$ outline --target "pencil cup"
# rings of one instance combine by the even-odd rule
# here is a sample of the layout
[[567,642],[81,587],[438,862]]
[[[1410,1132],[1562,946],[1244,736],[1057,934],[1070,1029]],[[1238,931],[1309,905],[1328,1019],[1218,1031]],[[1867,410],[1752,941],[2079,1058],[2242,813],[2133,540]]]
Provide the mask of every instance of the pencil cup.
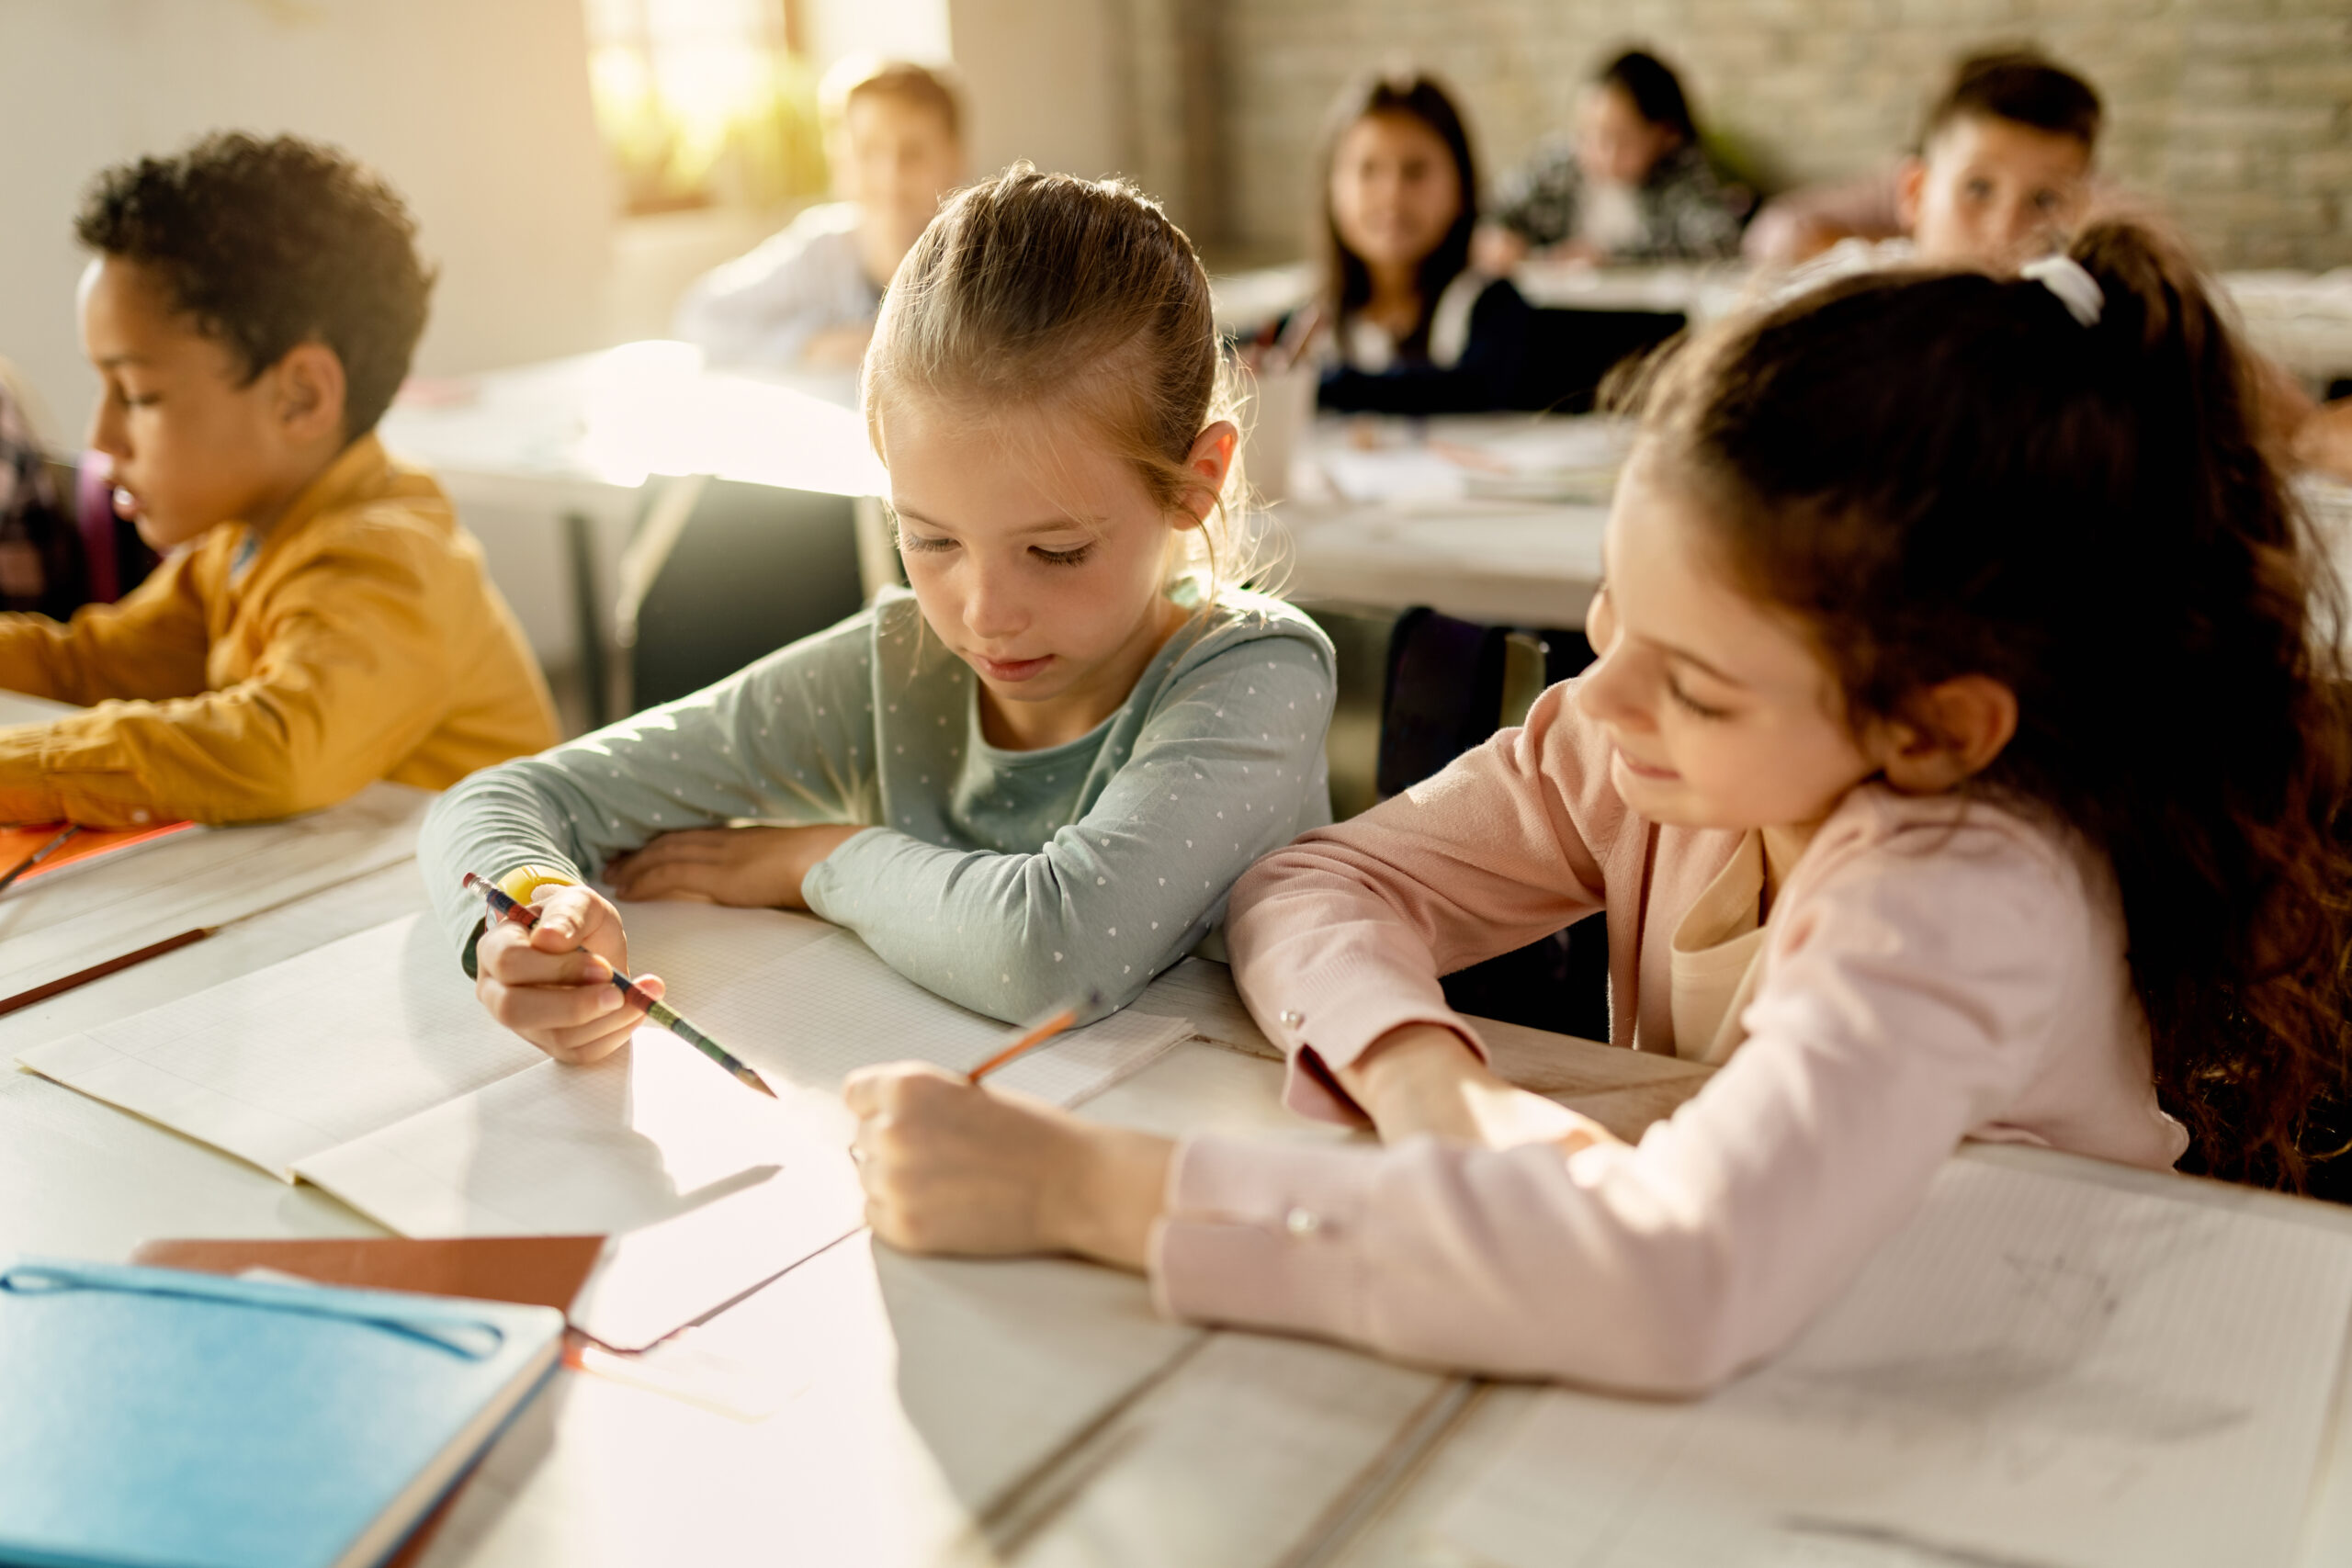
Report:
[[1312,420],[1319,372],[1312,363],[1301,363],[1278,370],[1261,369],[1247,378],[1248,393],[1243,410],[1245,474],[1252,488],[1267,502],[1280,502],[1290,497],[1292,468],[1303,434]]

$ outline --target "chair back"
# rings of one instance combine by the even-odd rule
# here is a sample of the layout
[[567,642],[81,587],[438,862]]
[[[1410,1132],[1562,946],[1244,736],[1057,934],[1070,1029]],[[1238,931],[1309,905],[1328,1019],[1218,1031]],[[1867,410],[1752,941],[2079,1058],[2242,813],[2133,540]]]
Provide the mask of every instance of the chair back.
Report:
[[656,491],[621,563],[618,626],[629,685],[629,707],[640,709],[696,692],[762,657],[854,614],[865,603],[859,570],[855,501],[850,497],[697,477],[666,481]]

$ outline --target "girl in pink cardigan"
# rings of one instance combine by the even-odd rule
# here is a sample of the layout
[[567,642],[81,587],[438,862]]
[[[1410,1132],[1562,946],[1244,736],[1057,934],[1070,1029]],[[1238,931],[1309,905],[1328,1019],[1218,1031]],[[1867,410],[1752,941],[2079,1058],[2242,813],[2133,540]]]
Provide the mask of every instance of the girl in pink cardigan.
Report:
[[[1905,1218],[1962,1138],[2026,1141],[2157,1169],[2175,1165],[2293,1186],[2304,1107],[2343,1068],[2346,858],[2330,830],[2348,774],[2331,624],[2312,625],[2315,565],[2304,525],[2252,434],[2243,364],[2194,272],[2143,230],[2104,222],[2022,277],[1915,274],[1857,277],[1696,340],[1654,379],[1611,521],[1592,670],[1432,781],[1261,861],[1233,893],[1228,937],[1238,985],[1261,1025],[1291,1054],[1290,1103],[1309,1114],[1370,1123],[1382,1147],[1154,1136],[1105,1127],[912,1066],[864,1074],[849,1089],[874,1227],[895,1245],[956,1252],[1074,1251],[1148,1272],[1164,1307],[1184,1317],[1326,1336],[1430,1363],[1658,1392],[1703,1390],[1784,1345]],[[1696,1098],[1633,1145],[1487,1071],[1475,1026],[1446,1008],[1437,977],[1601,909],[1610,925],[1614,1043],[1722,1065]]]

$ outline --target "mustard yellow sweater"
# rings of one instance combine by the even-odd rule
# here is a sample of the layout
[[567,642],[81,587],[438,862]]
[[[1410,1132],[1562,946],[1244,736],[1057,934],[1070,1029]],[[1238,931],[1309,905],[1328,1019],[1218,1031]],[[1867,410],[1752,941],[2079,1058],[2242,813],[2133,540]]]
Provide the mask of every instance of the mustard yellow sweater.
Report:
[[379,778],[438,789],[483,766],[552,745],[558,737],[549,694],[517,626],[438,485],[426,474],[395,466],[372,434],[355,442],[301,494],[239,566],[252,530],[233,521],[209,530],[117,604],[88,606],[64,624],[32,615],[0,615],[0,687],[91,706],[93,711],[49,724],[0,728],[0,821],[72,820],[102,828],[182,818],[214,823],[278,818],[334,804]]

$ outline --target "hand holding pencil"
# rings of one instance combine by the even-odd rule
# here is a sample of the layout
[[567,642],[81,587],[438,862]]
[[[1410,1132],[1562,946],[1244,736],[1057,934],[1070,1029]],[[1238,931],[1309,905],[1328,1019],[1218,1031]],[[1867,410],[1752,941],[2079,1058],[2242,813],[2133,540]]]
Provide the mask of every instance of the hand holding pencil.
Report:
[[[539,919],[528,927],[496,919],[490,919],[476,947],[476,993],[494,1020],[559,1061],[577,1066],[600,1060],[627,1043],[642,1018],[605,978],[611,972],[628,973],[628,942],[617,909],[586,887],[558,886],[542,889],[532,902]],[[662,982],[648,976],[639,982],[650,995],[662,995]]]
[[[584,942],[574,951],[582,962],[563,961],[571,971],[559,984],[573,991],[600,989],[599,981],[613,987],[604,994],[635,1005],[644,1018],[683,1040],[745,1086],[772,1099],[775,1094],[759,1075],[663,1002],[658,977],[632,980],[627,971],[625,941],[617,963]],[[484,898],[491,914],[482,940],[477,946],[477,976],[489,976],[494,964],[510,976],[518,968],[527,976],[533,965],[512,957],[514,943],[506,941],[491,958],[492,934],[501,930],[526,931],[531,946],[544,953],[540,931],[555,945],[571,942],[581,899],[565,899],[564,895],[583,895],[593,918],[598,906],[609,915],[613,937],[619,936],[618,912],[588,890],[575,887],[556,888],[543,907],[522,905],[485,878],[469,872],[464,874],[464,886]],[[596,1055],[565,1057],[519,1027],[516,1031],[561,1059],[594,1060],[617,1047],[618,1040],[599,1034]],[[480,977],[477,990],[495,1016],[507,1020]],[[623,1014],[619,1040],[633,1032],[636,1014]],[[512,985],[503,980],[501,999],[514,1010]],[[598,1010],[609,1016],[618,1003],[607,1002]]]

